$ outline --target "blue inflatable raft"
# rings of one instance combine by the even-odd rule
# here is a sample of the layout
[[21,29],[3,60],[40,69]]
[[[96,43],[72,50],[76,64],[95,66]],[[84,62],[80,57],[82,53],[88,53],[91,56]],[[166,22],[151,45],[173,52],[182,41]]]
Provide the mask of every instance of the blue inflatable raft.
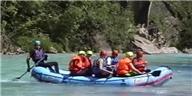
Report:
[[118,77],[100,78],[91,77],[79,76],[71,76],[69,75],[69,71],[60,70],[60,74],[55,73],[48,71],[50,70],[42,67],[34,67],[32,70],[32,76],[38,80],[39,81],[43,82],[60,83],[70,83],[87,84],[92,84],[109,85],[118,85],[135,86],[159,86],[163,84],[167,81],[172,78],[173,74],[172,70],[170,68],[166,67],[160,67],[154,70],[149,73],[141,75],[130,77]]

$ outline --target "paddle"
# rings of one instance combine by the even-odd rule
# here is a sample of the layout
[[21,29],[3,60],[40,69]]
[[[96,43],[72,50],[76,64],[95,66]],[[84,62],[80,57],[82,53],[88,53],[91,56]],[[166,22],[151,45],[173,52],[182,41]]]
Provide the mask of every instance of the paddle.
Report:
[[[27,71],[25,71],[22,75],[11,80],[13,81],[17,80],[21,78],[27,73],[29,72]],[[36,65],[44,59],[45,58],[41,58],[40,60],[36,62],[33,66],[30,67],[30,70]]]
[[[113,73],[109,75],[104,82],[104,84],[109,80],[107,79],[111,79],[113,77]],[[114,69],[112,69],[112,72],[114,72]]]
[[155,77],[161,76],[160,75],[161,71],[159,70],[155,70],[157,71],[153,71],[152,73],[147,73],[148,79],[147,77],[146,85],[148,83],[150,74]]
[[[22,75],[11,80],[13,80],[14,81],[23,77],[28,71],[25,71]],[[35,66],[33,65],[33,66],[29,68],[31,69]]]
[[106,79],[104,82],[104,84],[110,79],[113,77],[111,73]]
[[160,76],[161,71],[159,70],[155,71],[154,71],[151,73],[150,74],[155,77]]

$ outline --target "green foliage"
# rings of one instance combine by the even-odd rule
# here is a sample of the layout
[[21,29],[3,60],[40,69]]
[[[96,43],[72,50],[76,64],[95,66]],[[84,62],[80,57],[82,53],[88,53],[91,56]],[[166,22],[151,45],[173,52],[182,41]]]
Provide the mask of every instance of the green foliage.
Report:
[[[153,6],[151,10],[155,10],[153,11],[150,17],[150,19],[154,21],[160,30],[164,35],[166,37],[166,41],[170,42],[170,46],[173,46],[178,48],[181,50],[187,48],[192,48],[192,39],[190,39],[192,36],[192,28],[189,26],[192,26],[192,19],[191,21],[192,15],[192,2],[186,1],[168,1],[166,2],[164,1],[160,3],[158,2],[153,2]],[[156,7],[156,6],[160,6],[161,7]],[[157,12],[158,10],[158,14]],[[169,17],[169,21],[168,19]],[[172,18],[173,17],[175,18]],[[173,19],[170,19],[171,18]],[[172,23],[173,22],[175,23]]]
[[[26,51],[28,51],[32,49],[33,47],[33,43],[31,43],[35,40],[40,40],[42,43],[42,47],[46,50],[44,51],[48,51],[50,47],[54,45],[54,43],[52,43],[48,37],[44,36],[30,36],[32,37],[25,36],[21,36],[17,38],[16,41],[16,42],[18,45],[19,46]],[[57,48],[59,48],[58,46]]]
[[[35,39],[40,39],[43,43],[45,50],[48,50],[52,46],[60,52],[64,50],[67,51],[75,51],[86,48],[90,48],[94,50],[99,49],[95,42],[101,42],[94,38],[97,34],[104,36],[104,40],[107,41],[112,49],[124,49],[128,48],[130,43],[133,38],[132,38],[136,31],[135,31],[133,11],[129,7],[125,8],[120,5],[120,2],[116,1],[109,2],[107,1],[46,1],[2,1],[1,8],[2,12],[2,19],[1,24],[2,34],[8,36],[15,45],[20,46],[25,50],[27,50],[31,47],[30,42]],[[188,26],[191,26],[191,23],[187,23],[188,19],[187,14],[191,13],[191,9],[187,11],[179,14],[183,14],[182,19],[184,25],[180,25],[184,28],[183,34],[190,34],[191,29],[188,29]],[[182,44],[178,46],[189,46],[187,42],[192,42],[187,40]],[[183,7],[182,8],[178,7],[179,9],[186,10],[190,4]],[[161,27],[162,31],[166,30],[163,24],[159,24]],[[181,36],[180,41],[186,40]],[[163,18],[155,18],[160,21]],[[178,13],[182,11],[176,12]]]
[[[60,51],[64,50],[67,51],[74,51],[86,48],[90,48],[94,50],[98,49],[94,43],[101,41],[97,41],[94,37],[98,34],[104,35],[106,41],[110,44],[112,48],[119,48],[128,47],[126,45],[130,42],[133,32],[134,34],[133,19],[132,12],[128,9],[121,8],[119,2],[87,1],[81,1],[69,2],[67,1],[63,2],[55,1],[57,2],[49,1],[32,1],[28,2],[24,1],[3,1],[2,6],[2,12],[4,13],[2,16],[2,20],[7,22],[7,26],[4,28],[7,33],[5,34],[12,34],[14,38],[13,41],[17,40],[15,43],[16,45],[23,46],[24,49],[28,49],[28,44],[31,39],[38,38],[42,40],[46,51],[51,46],[53,46]],[[28,36],[29,37],[27,41],[23,43],[22,39],[26,40]],[[48,35],[47,37],[39,36],[39,34],[44,35]]]
[[61,44],[53,43],[53,47],[56,48],[59,53],[63,52],[63,46]]
[[183,29],[179,34],[180,36],[179,41],[180,41],[177,45],[178,48],[181,49],[188,48],[192,48],[192,31],[191,33],[192,29],[192,26],[191,28],[192,24],[192,19],[190,16],[190,19],[183,20],[182,23],[183,21],[182,25],[182,29]]
[[179,42],[177,43],[177,47],[182,50],[182,49],[187,48],[192,48],[192,38],[191,40],[192,36],[192,26],[191,28],[192,24],[192,2],[186,1],[184,2],[172,2],[170,3],[172,8],[173,8],[175,16],[180,20],[180,21],[179,25],[178,25],[181,31],[179,33]]
[[16,43],[17,42],[19,46],[21,46],[22,49],[24,49],[24,51],[28,51],[32,49],[33,47],[32,42],[32,38],[30,38],[26,36],[24,36],[17,38],[17,39]]

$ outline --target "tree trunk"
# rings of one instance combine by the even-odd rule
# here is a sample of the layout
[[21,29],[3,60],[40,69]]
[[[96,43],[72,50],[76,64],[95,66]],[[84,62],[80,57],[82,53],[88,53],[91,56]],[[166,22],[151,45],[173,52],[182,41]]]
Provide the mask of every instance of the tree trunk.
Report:
[[151,1],[137,1],[133,3],[134,17],[136,25],[137,24],[147,24],[148,20],[148,13],[150,2]]
[[148,8],[148,12],[147,21],[147,27],[149,25],[149,21],[151,10],[152,4],[153,2],[151,0]]

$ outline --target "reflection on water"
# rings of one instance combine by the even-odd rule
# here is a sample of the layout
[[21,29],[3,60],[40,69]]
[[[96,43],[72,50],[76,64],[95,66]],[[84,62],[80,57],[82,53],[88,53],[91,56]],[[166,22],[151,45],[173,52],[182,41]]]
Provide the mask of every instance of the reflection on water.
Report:
[[[135,87],[115,86],[93,85],[89,85],[61,84],[55,84],[38,82],[31,77],[29,73],[24,76],[21,80],[15,81],[10,81],[15,77],[20,76],[22,73],[26,71],[25,56],[26,55],[12,56],[2,56],[2,72],[1,70],[2,76],[1,80],[2,88],[2,96],[109,96],[163,96],[191,96],[192,92],[192,72],[191,74],[192,66],[192,55],[186,55],[180,54],[176,55],[172,54],[166,54],[164,55],[156,55],[152,56],[152,55],[145,57],[149,60],[150,66],[150,68],[156,68],[159,66],[169,66],[173,69],[174,73],[174,75],[173,79],[164,84],[163,86],[159,87]],[[68,67],[66,66],[68,61],[71,56],[70,54],[62,55],[64,54],[58,54],[56,55],[50,55],[50,61],[54,60],[59,62],[61,69],[65,69]]]

